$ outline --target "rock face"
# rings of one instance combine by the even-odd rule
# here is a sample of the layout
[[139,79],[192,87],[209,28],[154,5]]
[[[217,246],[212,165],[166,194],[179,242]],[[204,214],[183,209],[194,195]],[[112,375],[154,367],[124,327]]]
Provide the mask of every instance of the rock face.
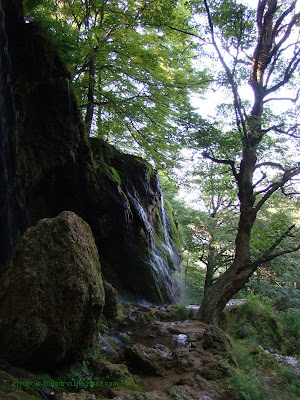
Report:
[[86,215],[86,219],[89,223],[94,233],[105,278],[115,286],[119,293],[125,293],[129,300],[139,302],[143,300],[157,304],[173,301],[176,296],[176,286],[171,276],[180,263],[181,260],[176,247],[176,239],[174,223],[165,211],[159,182],[157,174],[150,165],[140,158],[124,154],[98,139],[92,139],[91,143],[94,159],[97,166],[97,176],[99,180],[99,191],[90,192],[88,209],[93,213]]
[[121,153],[100,139],[89,140],[86,136],[74,95],[70,83],[70,75],[57,53],[53,44],[44,31],[37,23],[24,23],[20,0],[8,1],[0,0],[1,59],[0,64],[0,190],[0,269],[11,256],[15,247],[25,230],[43,218],[52,218],[65,210],[71,210],[84,219],[91,227],[97,245],[104,278],[118,290],[120,295],[137,302],[145,301],[158,304],[175,300],[177,288],[171,276],[180,263],[176,225],[164,208],[157,173],[142,159]]
[[80,357],[97,332],[104,303],[104,294],[98,253],[91,230],[86,222],[72,212],[64,212],[54,219],[43,219],[34,227],[29,228],[23,236],[2,278],[0,290],[0,353],[7,356],[13,362],[30,364],[35,366],[50,368],[64,362]]

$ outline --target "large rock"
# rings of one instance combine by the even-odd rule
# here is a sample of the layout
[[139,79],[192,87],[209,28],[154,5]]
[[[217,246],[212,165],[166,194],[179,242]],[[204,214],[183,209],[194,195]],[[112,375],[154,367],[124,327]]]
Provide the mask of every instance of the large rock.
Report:
[[34,227],[29,228],[23,236],[2,278],[0,293],[0,353],[6,355],[10,361],[29,364],[40,367],[49,368],[81,356],[96,334],[104,304],[104,292],[101,275],[98,253],[91,230],[86,222],[72,212],[63,212],[54,219],[43,219]]
[[170,364],[172,360],[172,351],[167,347],[161,344],[157,344],[152,347],[147,347],[142,344],[135,344],[132,346],[130,346],[125,349],[125,357],[127,361],[133,368],[138,369],[146,374],[163,375],[165,370]]
[[119,304],[118,299],[118,293],[116,289],[109,283],[105,281],[103,281],[103,285],[105,293],[105,305],[103,311],[104,316],[108,318],[114,318],[117,316],[118,312],[118,308]]

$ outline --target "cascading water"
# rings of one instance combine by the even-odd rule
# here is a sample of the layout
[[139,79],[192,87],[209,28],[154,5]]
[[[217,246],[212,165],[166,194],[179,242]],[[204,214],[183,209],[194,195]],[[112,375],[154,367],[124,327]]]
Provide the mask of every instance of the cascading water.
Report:
[[[163,204],[163,200],[158,178],[157,179],[156,186],[158,190],[157,206],[160,216],[160,221],[156,221],[161,224],[160,229],[163,233],[163,237],[160,237],[155,230],[153,220],[149,214],[149,203],[145,208],[137,192],[134,187],[128,188],[126,193],[129,199],[132,208],[139,219],[147,240],[149,248],[149,255],[147,261],[150,265],[152,269],[158,291],[164,293],[170,293],[174,300],[176,296],[174,282],[171,276],[171,270],[176,268],[180,265],[181,261],[180,255],[174,250],[171,244],[169,235],[170,229],[170,221],[168,226],[169,218],[166,213]],[[148,187],[146,191],[149,194],[151,191]],[[167,253],[168,257],[165,256],[164,252]]]
[[143,207],[140,200],[138,195],[134,187],[132,187],[132,194],[128,191],[127,193],[130,200],[135,210],[143,224],[144,230],[147,236],[148,242],[151,248],[153,245],[153,228],[148,216]]
[[160,205],[160,212],[162,224],[164,235],[164,242],[161,242],[161,245],[168,254],[172,262],[176,268],[181,264],[181,258],[177,251],[175,250],[174,249],[170,241],[169,230],[170,232],[170,221],[169,217],[166,212],[164,207],[164,203],[163,196],[161,190],[160,191],[161,198]]

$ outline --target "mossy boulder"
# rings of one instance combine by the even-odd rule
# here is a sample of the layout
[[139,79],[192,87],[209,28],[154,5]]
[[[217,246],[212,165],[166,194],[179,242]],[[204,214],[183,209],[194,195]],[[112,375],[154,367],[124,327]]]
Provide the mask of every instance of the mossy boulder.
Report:
[[217,355],[227,359],[232,363],[236,363],[236,361],[233,354],[231,342],[226,335],[218,326],[214,325],[208,325],[204,332],[202,343],[202,346],[204,350],[214,355]]
[[109,283],[103,280],[103,284],[105,293],[105,303],[103,311],[103,314],[108,318],[113,318],[117,317],[119,304],[118,299],[118,293],[116,289]]
[[20,386],[20,380],[15,378],[10,374],[5,371],[0,370],[0,396],[1,400],[40,400],[41,398],[38,393],[38,388]]
[[152,347],[147,347],[142,344],[133,344],[135,345],[125,348],[125,357],[127,361],[132,367],[141,371],[147,374],[154,375],[163,375],[165,370],[170,364],[172,360],[172,351],[167,347],[161,344],[157,344]]
[[81,356],[97,333],[104,304],[104,293],[98,253],[91,230],[86,222],[72,212],[63,212],[54,219],[43,219],[35,226],[28,229],[23,236],[2,278],[0,290],[0,353],[15,363],[32,365],[45,368],[50,368]]
[[130,375],[126,365],[122,364],[114,364],[106,360],[99,357],[97,358],[92,360],[91,363],[91,367],[93,371],[95,377],[99,378],[100,376],[103,380],[110,381],[115,381],[122,382],[126,380]]

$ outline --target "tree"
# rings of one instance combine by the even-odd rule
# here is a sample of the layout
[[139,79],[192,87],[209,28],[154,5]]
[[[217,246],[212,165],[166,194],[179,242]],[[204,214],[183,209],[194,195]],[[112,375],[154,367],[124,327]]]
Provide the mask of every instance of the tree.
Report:
[[[204,0],[202,10],[206,15],[211,44],[224,71],[223,82],[229,87],[232,94],[236,128],[229,136],[222,135],[221,140],[211,144],[203,153],[204,158],[228,167],[237,186],[240,207],[238,227],[235,242],[234,260],[230,266],[206,292],[197,315],[200,320],[206,323],[217,323],[221,312],[229,299],[245,286],[251,276],[258,267],[282,255],[297,251],[300,247],[295,237],[288,247],[282,249],[278,248],[295,230],[295,224],[290,225],[280,232],[272,244],[255,258],[251,258],[250,249],[252,229],[258,214],[266,202],[279,190],[288,193],[287,185],[300,173],[300,164],[282,160],[276,162],[267,159],[267,142],[274,143],[273,135],[286,136],[290,139],[299,138],[297,123],[288,125],[285,121],[271,125],[271,114],[267,112],[267,103],[279,98],[275,95],[280,89],[291,83],[295,84],[296,72],[300,62],[299,40],[292,38],[292,33],[297,27],[299,16],[295,11],[297,1],[288,2],[285,7],[278,4],[277,0],[258,0],[255,25],[251,26],[251,12],[245,21],[246,7],[229,0],[208,2]],[[253,103],[249,108],[239,95],[239,86],[246,75],[254,97]],[[231,148],[224,151],[220,145],[227,138],[231,139]],[[269,169],[274,169],[279,172],[267,181]],[[298,98],[299,90],[291,100],[295,102]],[[257,170],[263,171],[261,178],[257,178]],[[252,30],[256,25],[256,34],[254,39]],[[248,54],[252,50],[252,57]]]
[[155,1],[144,1],[70,0],[25,0],[27,18],[41,21],[48,27],[72,73],[72,82],[81,108],[83,112],[87,133],[101,137],[122,149],[138,152],[159,164],[163,165],[176,159],[180,143],[184,140],[184,132],[193,112],[189,99],[189,90],[200,90],[207,85],[207,75],[202,72],[196,72],[191,66],[194,44],[182,33],[157,26],[157,20],[166,22],[173,19],[178,27],[184,27],[190,16],[182,1],[163,0]]

